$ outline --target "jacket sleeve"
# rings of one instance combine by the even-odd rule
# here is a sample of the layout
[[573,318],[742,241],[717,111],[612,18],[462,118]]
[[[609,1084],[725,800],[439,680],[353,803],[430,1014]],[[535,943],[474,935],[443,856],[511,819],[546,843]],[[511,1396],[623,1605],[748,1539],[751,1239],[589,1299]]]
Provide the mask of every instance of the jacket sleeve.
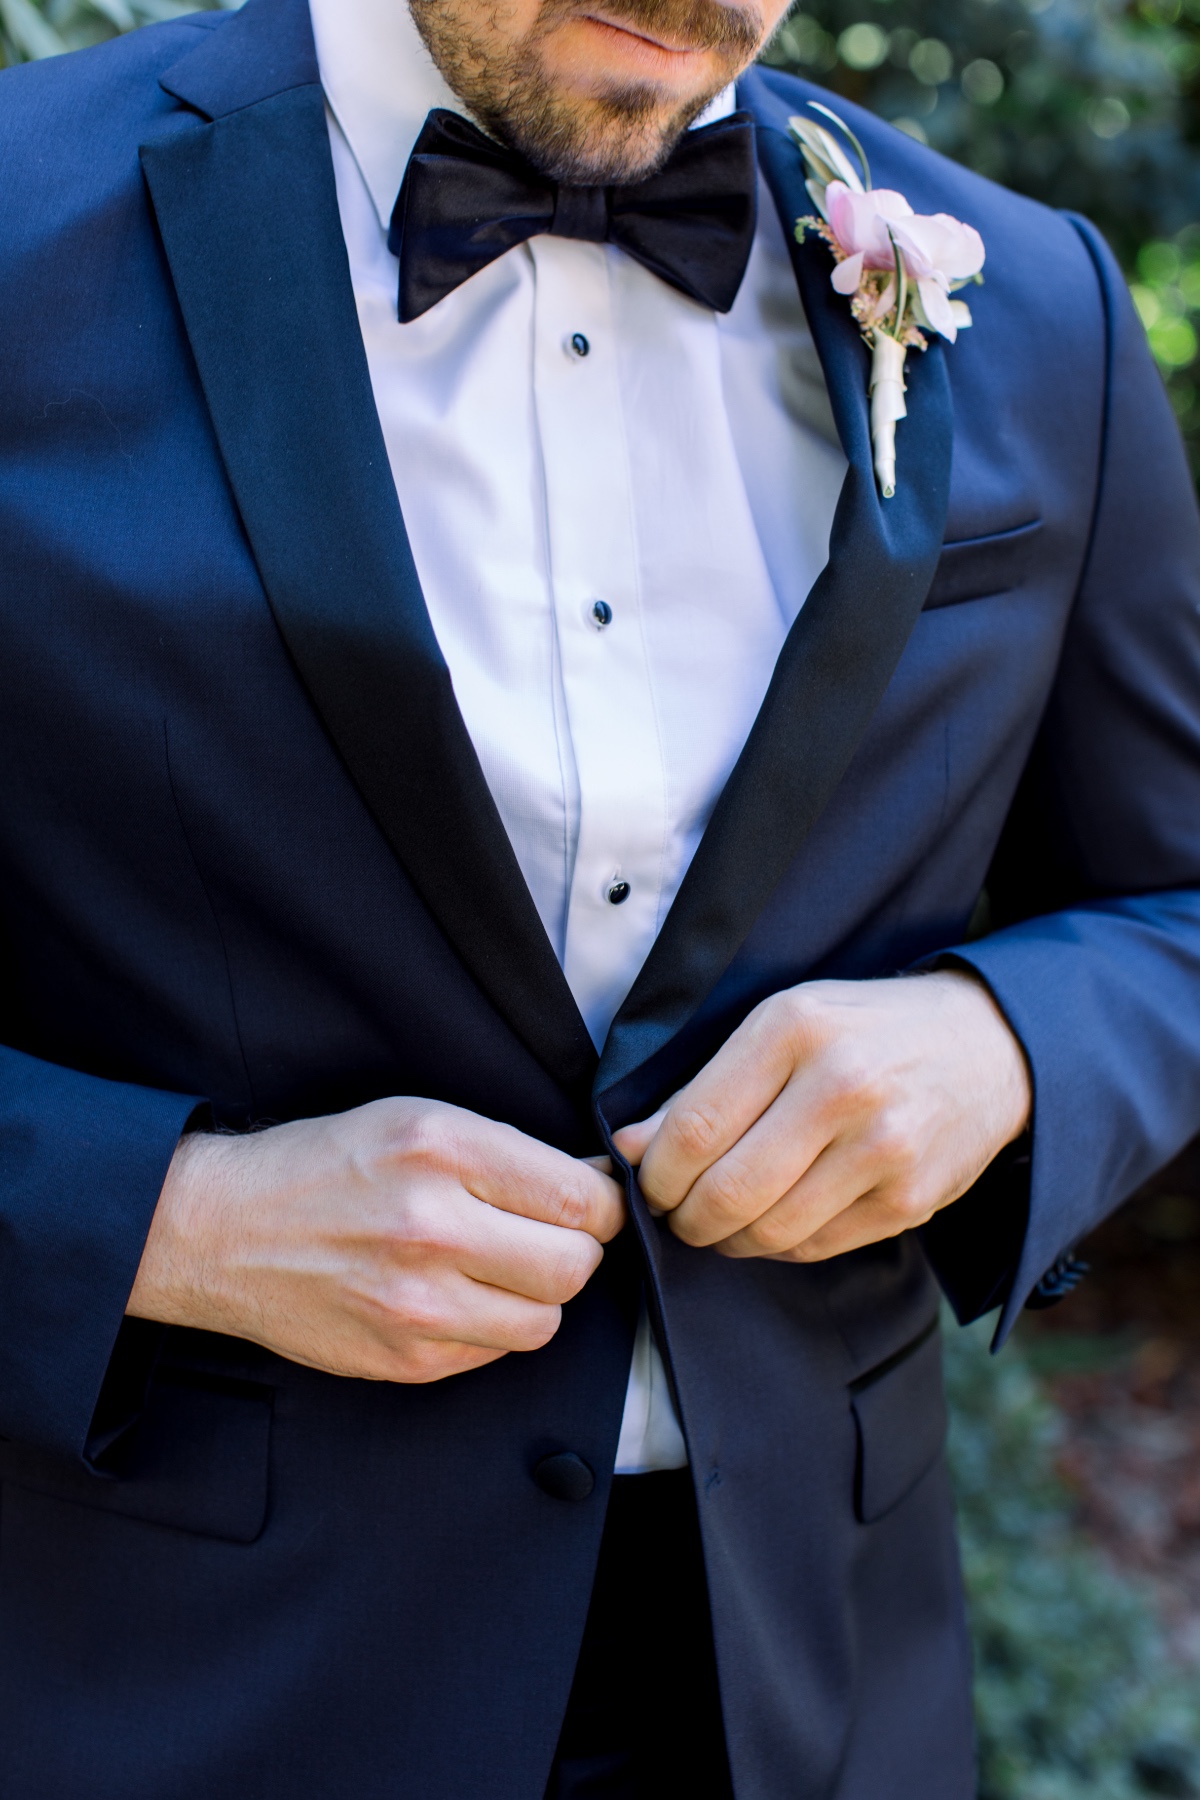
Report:
[[97,1078],[0,1046],[0,1435],[90,1461],[100,1454],[139,1405],[157,1330],[123,1320],[157,1199],[177,1142],[200,1105],[198,1099]]
[[981,1184],[924,1229],[926,1251],[960,1317],[971,1317],[1002,1300],[1001,1341],[1024,1303],[1084,1235],[1200,1130],[1200,516],[1178,430],[1120,271],[1093,227],[1075,220],[1098,273],[1107,324],[1107,396],[1092,539],[1047,712],[988,880],[995,930],[951,954],[985,980],[1028,1054],[1035,1093],[1031,1156],[1023,1171],[1019,1150],[999,1160]]

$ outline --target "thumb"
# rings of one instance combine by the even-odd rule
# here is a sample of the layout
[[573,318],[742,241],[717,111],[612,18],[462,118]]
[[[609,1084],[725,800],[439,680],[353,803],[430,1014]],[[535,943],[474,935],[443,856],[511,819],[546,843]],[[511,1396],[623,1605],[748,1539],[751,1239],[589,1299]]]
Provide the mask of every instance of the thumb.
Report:
[[641,1163],[669,1109],[669,1101],[647,1119],[624,1126],[613,1135],[613,1143],[618,1152],[635,1168]]

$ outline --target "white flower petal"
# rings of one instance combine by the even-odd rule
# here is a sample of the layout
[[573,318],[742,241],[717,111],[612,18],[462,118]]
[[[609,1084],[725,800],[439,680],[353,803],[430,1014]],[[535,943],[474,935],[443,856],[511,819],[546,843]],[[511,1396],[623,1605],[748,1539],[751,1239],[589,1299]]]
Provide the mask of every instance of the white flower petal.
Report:
[[831,284],[838,293],[849,296],[856,292],[862,279],[864,258],[863,253],[860,252],[846,258],[835,266],[831,276]]
[[898,191],[883,189],[871,189],[871,196],[876,210],[881,216],[889,221],[896,221],[915,217],[912,207]]
[[922,306],[932,328],[953,344],[957,335],[957,325],[949,298],[944,289],[934,277],[921,279],[917,284]]
[[942,280],[942,286],[948,286],[951,280],[967,280],[980,271],[984,260],[984,248],[978,233],[945,214],[932,215],[914,215],[893,226],[897,237],[901,242],[914,277],[919,280],[935,272]]

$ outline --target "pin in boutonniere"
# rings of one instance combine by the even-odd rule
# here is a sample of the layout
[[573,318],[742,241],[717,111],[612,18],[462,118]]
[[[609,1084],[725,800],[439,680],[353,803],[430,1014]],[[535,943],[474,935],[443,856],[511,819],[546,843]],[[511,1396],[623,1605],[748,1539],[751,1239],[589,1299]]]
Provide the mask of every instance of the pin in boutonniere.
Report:
[[836,263],[831,278],[833,288],[850,299],[851,310],[872,353],[870,384],[872,440],[876,475],[884,499],[895,493],[895,425],[906,416],[904,370],[908,348],[926,349],[925,332],[935,331],[951,342],[973,321],[966,303],[949,297],[967,283],[979,280],[986,253],[978,232],[947,214],[918,215],[898,191],[872,188],[867,157],[857,137],[837,114],[816,102],[808,103],[842,131],[861,164],[861,176],[833,134],[817,122],[794,115],[788,122],[809,171],[806,187],[821,216],[797,219],[794,233],[800,242],[810,229],[828,241]]

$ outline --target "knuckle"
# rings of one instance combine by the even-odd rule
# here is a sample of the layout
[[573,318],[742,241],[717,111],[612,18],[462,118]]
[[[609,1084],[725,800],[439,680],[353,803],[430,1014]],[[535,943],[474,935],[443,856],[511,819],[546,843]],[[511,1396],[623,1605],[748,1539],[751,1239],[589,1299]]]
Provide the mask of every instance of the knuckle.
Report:
[[567,1230],[580,1231],[586,1228],[592,1213],[590,1186],[579,1180],[566,1180],[556,1192],[551,1209],[550,1223]]
[[528,1353],[545,1347],[557,1333],[561,1320],[561,1307],[557,1305],[545,1305],[530,1313],[514,1330],[513,1339],[515,1347],[522,1352]]
[[877,1113],[871,1137],[871,1148],[875,1159],[895,1180],[907,1184],[916,1173],[920,1160],[920,1149],[908,1124],[894,1112],[884,1108]]
[[452,1361],[447,1352],[447,1347],[427,1341],[417,1341],[406,1345],[396,1353],[396,1367],[403,1372],[397,1378],[414,1385],[436,1381],[452,1371]]
[[777,1027],[783,1031],[796,1052],[803,1059],[813,1055],[829,1038],[829,1026],[825,1008],[819,995],[812,986],[802,985],[783,991],[770,1001]]
[[576,1233],[575,1240],[561,1250],[551,1274],[549,1288],[558,1300],[564,1302],[575,1297],[586,1284],[599,1264],[602,1253],[594,1240],[582,1233]]
[[790,1261],[807,1264],[826,1260],[829,1254],[814,1237],[793,1246],[783,1252]]
[[362,1128],[369,1124],[372,1132],[377,1133],[385,1140],[398,1138],[404,1131],[408,1121],[415,1109],[411,1101],[397,1096],[386,1096],[350,1112],[337,1116],[337,1123]]
[[625,1222],[625,1206],[623,1197],[617,1196],[608,1204],[594,1214],[588,1228],[590,1234],[597,1243],[602,1245],[609,1242],[618,1235]]
[[747,1172],[736,1166],[726,1167],[722,1165],[697,1184],[696,1197],[707,1213],[723,1223],[741,1223],[752,1215],[757,1202]]
[[438,1205],[433,1195],[418,1190],[407,1195],[405,1204],[394,1221],[391,1238],[393,1252],[406,1262],[434,1260],[443,1257],[455,1247],[458,1235],[445,1208]]
[[887,1198],[887,1207],[890,1214],[895,1220],[897,1231],[912,1229],[927,1222],[934,1210],[924,1193],[914,1183],[902,1182],[893,1187]]
[[714,1232],[704,1220],[698,1217],[691,1206],[668,1214],[668,1225],[671,1233],[684,1243],[695,1248],[707,1247],[714,1242]]
[[802,986],[796,986],[774,995],[767,1004],[771,1018],[793,1032],[806,1032],[812,1029],[819,1015],[819,1005],[809,989]]
[[453,1159],[453,1134],[441,1109],[420,1108],[408,1109],[398,1123],[393,1142],[393,1154],[413,1169],[432,1173],[443,1171]]
[[853,1111],[874,1114],[884,1105],[884,1095],[872,1071],[861,1056],[845,1044],[827,1059],[826,1088],[828,1102],[840,1112]]
[[716,1108],[692,1101],[682,1105],[670,1115],[670,1132],[684,1156],[703,1160],[712,1155],[720,1142],[722,1125]]
[[405,1354],[415,1354],[438,1350],[445,1323],[445,1312],[433,1283],[410,1281],[395,1286],[381,1301],[381,1334],[393,1349]]
[[745,1235],[759,1254],[778,1255],[790,1250],[794,1243],[796,1235],[796,1224],[767,1215],[748,1227]]

